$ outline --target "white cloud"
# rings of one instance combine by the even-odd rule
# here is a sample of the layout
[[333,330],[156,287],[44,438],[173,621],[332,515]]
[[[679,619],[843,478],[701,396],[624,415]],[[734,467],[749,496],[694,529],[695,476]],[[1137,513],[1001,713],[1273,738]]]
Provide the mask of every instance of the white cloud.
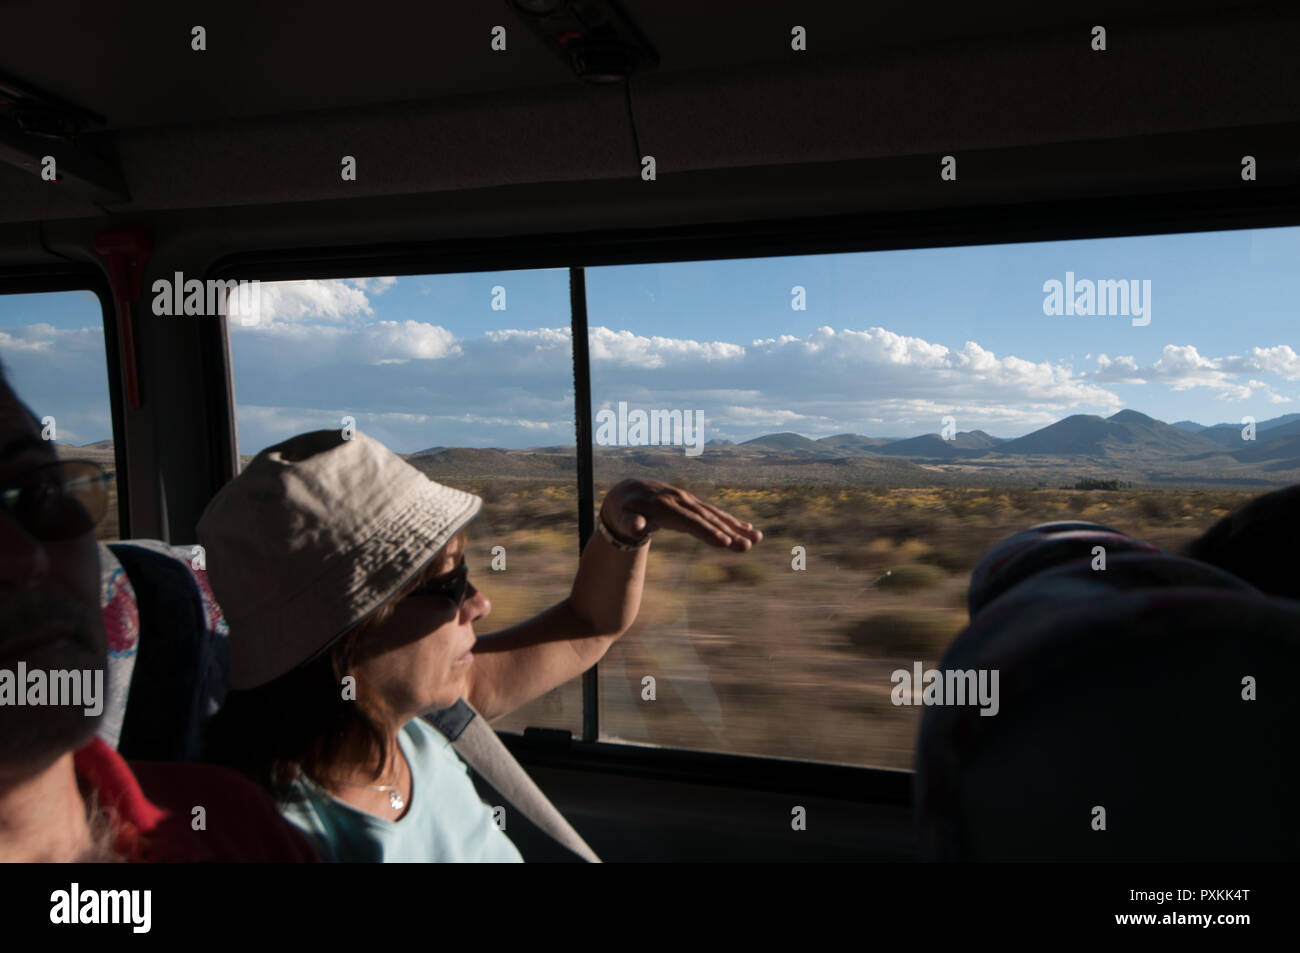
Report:
[[49,324],[37,324],[14,329],[8,332],[0,330],[0,352],[24,352],[49,351],[60,333]]
[[395,285],[398,279],[394,276],[348,279],[343,281],[366,292],[375,294],[376,296],[381,295]]
[[43,354],[53,360],[69,359],[76,355],[92,353],[103,354],[104,332],[102,327],[71,329],[59,329],[47,323],[37,323],[0,330],[0,353],[25,352],[29,354]]
[[645,337],[626,330],[615,331],[605,327],[589,328],[589,351],[592,361],[607,361],[620,365],[628,365],[646,369],[658,369],[674,364],[678,366],[689,363],[724,361],[735,361],[745,356],[744,346],[718,341],[706,342],[657,336]]
[[231,322],[231,329],[256,330],[288,322],[318,322],[343,323],[355,317],[372,315],[374,311],[364,288],[343,280],[307,280],[288,282],[262,282],[260,288],[260,323],[257,327],[245,329],[237,322]]
[[1300,356],[1289,345],[1278,345],[1270,348],[1253,347],[1249,353],[1254,368],[1260,370],[1276,374],[1288,380],[1300,380]]
[[292,364],[299,371],[331,364],[381,364],[402,363],[416,359],[441,359],[461,356],[463,352],[453,333],[438,325],[408,320],[404,321],[377,321],[353,327],[296,323],[273,323],[242,329],[246,332],[231,342],[240,353],[259,352],[267,355],[292,356]]
[[722,408],[723,419],[730,425],[737,427],[786,427],[796,421],[807,421],[816,420],[820,422],[824,419],[788,410],[728,405]]
[[325,409],[240,403],[237,408],[240,454],[253,454],[299,433],[340,428],[345,415],[354,418],[357,429],[398,452],[407,453],[439,446],[489,447],[512,445],[520,434],[526,435],[528,445],[550,445],[572,443],[574,434],[571,412],[559,418],[547,420],[465,413],[441,415],[335,406]]
[[1195,346],[1164,345],[1161,357],[1153,364],[1151,376],[1167,383],[1175,390],[1185,390],[1194,387],[1222,387],[1228,382],[1228,375],[1219,369],[1216,361],[1201,356]]
[[452,333],[440,326],[407,320],[403,322],[391,321],[381,321],[366,325],[363,331],[365,358],[368,362],[389,363],[414,359],[438,359],[460,356],[463,352]]
[[[375,314],[370,298],[382,295],[398,282],[395,276],[348,279],[317,279],[260,283],[260,297],[259,328],[289,323],[359,324]],[[231,322],[231,329],[249,329],[237,322]]]
[[80,328],[57,328],[45,322],[0,329],[0,359],[5,364],[9,386],[39,419],[48,415],[55,417],[59,441],[72,444],[83,444],[110,438],[112,434],[103,326]]
[[1270,348],[1254,348],[1245,356],[1206,357],[1195,346],[1166,344],[1162,349],[1160,357],[1150,366],[1140,367],[1132,356],[1110,358],[1104,354],[1097,355],[1097,371],[1085,376],[1090,380],[1109,383],[1143,384],[1150,382],[1162,383],[1174,391],[1184,391],[1196,388],[1215,389],[1217,399],[1228,401],[1247,400],[1260,391],[1273,403],[1285,402],[1287,398],[1279,399],[1267,382],[1254,379],[1242,382],[1241,375],[1257,372],[1274,373],[1287,379],[1300,379],[1300,358],[1289,346],[1281,345]]
[[572,332],[567,328],[542,328],[530,330],[508,329],[487,331],[484,336],[490,341],[501,346],[517,357],[529,354],[562,353],[568,357]]
[[1113,359],[1102,353],[1096,358],[1098,371],[1091,377],[1113,383],[1146,383],[1134,358],[1130,356],[1119,356]]

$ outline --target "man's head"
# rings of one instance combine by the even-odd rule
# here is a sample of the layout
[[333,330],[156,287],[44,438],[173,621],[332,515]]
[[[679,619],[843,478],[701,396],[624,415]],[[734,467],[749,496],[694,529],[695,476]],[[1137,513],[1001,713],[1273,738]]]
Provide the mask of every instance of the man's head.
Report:
[[[59,471],[48,466],[58,462],[53,446],[42,438],[39,422],[8,385],[0,371],[0,495],[0,592],[0,681],[0,691],[25,692],[28,685],[18,683],[21,662],[26,672],[104,670],[107,660],[106,641],[100,612],[98,552],[92,524],[70,538],[55,528],[80,527],[85,523],[55,519],[61,510],[38,510],[33,501],[48,501],[50,508],[72,505],[60,494]],[[92,738],[98,726],[99,716],[88,716],[83,707],[71,705],[17,705],[9,698],[0,708],[0,782],[32,776]]]

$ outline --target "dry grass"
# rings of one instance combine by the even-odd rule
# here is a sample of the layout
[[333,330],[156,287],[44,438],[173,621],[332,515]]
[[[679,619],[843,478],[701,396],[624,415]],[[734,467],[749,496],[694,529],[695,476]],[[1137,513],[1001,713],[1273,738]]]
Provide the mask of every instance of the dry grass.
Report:
[[[602,734],[609,738],[655,744],[908,769],[921,709],[891,705],[889,674],[918,660],[933,665],[966,622],[965,596],[970,570],[993,542],[1035,523],[1080,518],[1105,523],[1175,550],[1255,494],[1238,491],[1178,490],[1087,491],[1019,488],[755,487],[698,486],[691,491],[764,530],[765,541],[745,556],[715,549],[680,534],[660,533],[653,544],[639,620],[600,664]],[[497,484],[472,541],[484,551],[500,542],[512,556],[509,573],[491,581],[494,610],[482,632],[525,619],[530,606],[549,604],[567,595],[576,567],[576,495],[571,485],[529,486],[516,482]],[[575,681],[496,724],[516,731],[528,725],[581,729],[580,682]],[[805,547],[806,570],[792,569],[793,546]],[[516,587],[539,593],[533,602],[503,596]],[[657,698],[642,700],[644,676],[655,677]]]

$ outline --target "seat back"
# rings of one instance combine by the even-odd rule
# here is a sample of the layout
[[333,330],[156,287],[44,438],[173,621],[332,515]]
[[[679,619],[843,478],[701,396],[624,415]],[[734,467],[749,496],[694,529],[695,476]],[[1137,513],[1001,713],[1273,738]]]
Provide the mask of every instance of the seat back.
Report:
[[1288,682],[1300,663],[1300,602],[1263,595],[1241,580],[1211,566],[1136,546],[1108,559],[1105,571],[1092,569],[1091,539],[1078,537],[1073,555],[1062,556],[1063,543],[1048,532],[1038,544],[1044,558],[1035,561],[1032,545],[1016,557],[1052,567],[1022,577],[986,603],[944,654],[939,670],[998,670],[998,714],[986,717],[975,706],[930,706],[923,712],[916,759],[916,807],[924,857],[943,860],[1164,861],[1278,859],[1300,857],[1300,768],[1292,753],[1300,731],[1300,699]]
[[135,593],[128,576],[112,550],[103,543],[99,543],[100,585],[100,601],[108,654],[104,710],[97,734],[106,743],[116,749],[119,740],[138,649],[139,624]]
[[203,727],[224,701],[228,681],[229,653],[226,622],[208,584],[206,570],[196,567],[191,547],[173,546],[154,540],[132,540],[106,546],[129,584],[118,589],[114,611],[119,616],[134,617],[138,636],[131,659],[115,657],[110,645],[109,684],[129,683],[126,699],[116,699],[112,719],[120,725],[116,739],[117,749],[130,760],[195,761],[201,757]]

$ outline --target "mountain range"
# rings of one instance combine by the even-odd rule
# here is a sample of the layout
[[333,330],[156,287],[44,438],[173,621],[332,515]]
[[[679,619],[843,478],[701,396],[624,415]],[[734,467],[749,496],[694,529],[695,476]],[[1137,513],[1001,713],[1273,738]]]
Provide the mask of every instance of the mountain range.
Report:
[[[1300,481],[1300,413],[1256,423],[1255,440],[1244,440],[1240,424],[1201,425],[1190,421],[1169,424],[1129,408],[1111,416],[1071,415],[1018,438],[998,438],[980,430],[956,433],[948,440],[936,432],[899,439],[844,433],[814,439],[794,432],[772,433],[737,443],[722,439],[708,440],[702,454],[688,458],[680,446],[595,447],[596,479],[616,479],[639,475],[667,479],[669,473],[707,481],[747,484],[786,482],[904,485],[1072,485],[1081,478],[1125,481],[1137,485],[1278,486]],[[473,468],[482,477],[492,470],[503,476],[573,467],[575,452],[571,445],[531,448],[527,451],[432,448],[417,455],[430,475],[463,473],[461,466],[476,456],[484,466]],[[531,455],[527,465],[518,455]]]
[[[701,455],[686,456],[681,446],[596,446],[594,454],[596,480],[611,483],[628,476],[748,485],[795,483],[911,486],[933,485],[998,486],[1072,486],[1082,478],[1125,481],[1136,485],[1273,487],[1300,482],[1300,414],[1290,414],[1256,423],[1254,440],[1243,439],[1243,425],[1227,423],[1205,426],[1188,420],[1170,424],[1131,409],[1110,416],[1072,415],[1017,438],[997,438],[979,430],[957,433],[947,440],[936,432],[898,439],[843,433],[815,439],[791,432],[769,434],[738,443],[723,439],[708,440]],[[435,480],[573,478],[577,454],[572,444],[519,449],[436,446],[403,456]],[[112,442],[103,441],[82,448],[60,445],[59,452],[112,459]]]

